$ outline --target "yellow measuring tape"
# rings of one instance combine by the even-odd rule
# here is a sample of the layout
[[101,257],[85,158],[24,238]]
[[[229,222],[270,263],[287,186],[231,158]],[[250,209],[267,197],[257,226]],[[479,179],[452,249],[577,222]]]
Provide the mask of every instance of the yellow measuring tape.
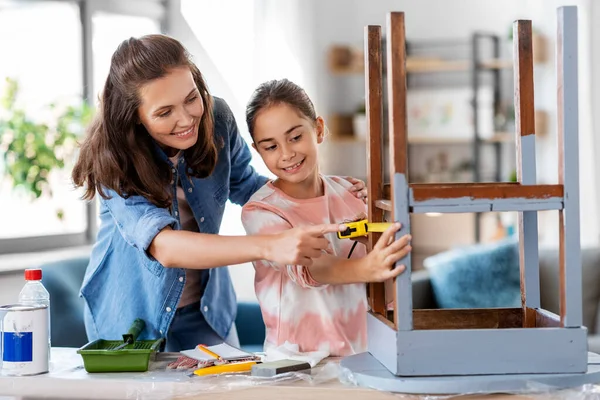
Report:
[[338,238],[343,239],[347,239],[366,235],[370,232],[384,232],[392,223],[370,223],[366,220],[359,220],[361,221],[343,223],[348,227],[345,231],[337,233]]

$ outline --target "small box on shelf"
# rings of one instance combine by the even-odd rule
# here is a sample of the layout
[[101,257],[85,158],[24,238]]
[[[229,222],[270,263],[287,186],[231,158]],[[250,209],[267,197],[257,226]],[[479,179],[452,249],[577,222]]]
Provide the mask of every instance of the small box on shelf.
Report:
[[343,114],[335,113],[330,115],[326,123],[329,133],[329,140],[339,141],[341,140],[345,141],[354,140],[353,123],[353,114]]
[[346,45],[334,45],[330,47],[328,54],[328,63],[330,71],[337,74],[350,73],[361,73],[364,69],[364,55],[363,50]]

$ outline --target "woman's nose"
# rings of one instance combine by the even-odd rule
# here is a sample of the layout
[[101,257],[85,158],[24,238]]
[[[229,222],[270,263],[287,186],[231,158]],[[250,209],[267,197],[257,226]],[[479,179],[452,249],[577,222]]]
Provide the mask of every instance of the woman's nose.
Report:
[[188,127],[193,123],[194,117],[183,107],[179,112],[177,115],[177,125],[183,127]]

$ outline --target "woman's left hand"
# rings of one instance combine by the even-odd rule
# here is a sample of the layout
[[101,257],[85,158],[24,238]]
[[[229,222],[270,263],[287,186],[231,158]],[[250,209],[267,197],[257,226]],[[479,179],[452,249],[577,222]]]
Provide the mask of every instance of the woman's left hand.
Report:
[[363,200],[366,204],[367,200],[367,191],[365,183],[361,180],[351,177],[344,177],[347,181],[353,184],[353,186],[348,190],[351,192],[358,198]]

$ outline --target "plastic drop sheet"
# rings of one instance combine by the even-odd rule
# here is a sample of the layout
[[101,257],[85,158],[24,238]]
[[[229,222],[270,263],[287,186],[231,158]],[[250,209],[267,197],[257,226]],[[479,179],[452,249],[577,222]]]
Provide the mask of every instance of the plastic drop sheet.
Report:
[[[232,398],[241,399],[248,398],[283,399],[292,392],[295,398],[308,398],[315,400],[326,398],[344,398],[390,398],[423,400],[476,399],[482,398],[495,400],[548,399],[558,400],[567,399],[600,399],[600,386],[590,385],[561,390],[531,382],[525,389],[510,395],[504,394],[464,393],[460,395],[414,395],[373,391],[358,385],[356,377],[351,371],[340,366],[338,360],[324,361],[310,372],[292,372],[269,378],[252,376],[246,373],[199,376],[192,375],[191,370],[170,370],[165,367],[178,357],[170,353],[159,353],[146,373],[86,373],[81,358],[73,349],[61,349],[52,353],[51,373],[34,376],[14,378],[0,376],[0,396],[13,396],[18,399],[27,398],[96,399],[100,400],[117,399],[146,399],[150,400],[175,399],[215,399]],[[267,388],[259,395],[253,388]],[[300,391],[307,388],[306,396]],[[323,391],[313,390],[324,387]]]
[[[422,394],[388,393],[394,398],[410,400],[443,400],[456,399],[467,400],[476,399],[499,400],[573,400],[600,400],[600,385],[588,384],[565,389],[561,389],[534,381],[525,381],[522,389],[511,391],[476,391],[457,394]],[[360,386],[357,378],[353,372],[346,368],[339,367],[339,380],[347,385]],[[377,390],[377,388],[370,388]]]
[[[309,372],[292,372],[271,377],[254,377],[247,373],[233,373],[205,376],[195,376],[192,369],[167,369],[167,365],[177,359],[179,353],[158,353],[155,359],[151,361],[147,372],[89,373],[84,369],[82,358],[74,349],[61,349],[53,353],[50,365],[50,373],[40,375],[14,378],[0,375],[0,396],[15,396],[16,399],[45,397],[65,399],[96,399],[100,400],[119,399],[138,399],[151,400],[195,398],[202,395],[222,393],[237,398],[241,390],[265,386],[273,386],[285,384],[300,384],[304,386],[317,386],[326,382],[335,382],[339,376],[340,368],[337,362],[324,363],[314,368]],[[273,395],[278,398],[277,394],[274,390]],[[208,399],[211,397],[201,396]]]

